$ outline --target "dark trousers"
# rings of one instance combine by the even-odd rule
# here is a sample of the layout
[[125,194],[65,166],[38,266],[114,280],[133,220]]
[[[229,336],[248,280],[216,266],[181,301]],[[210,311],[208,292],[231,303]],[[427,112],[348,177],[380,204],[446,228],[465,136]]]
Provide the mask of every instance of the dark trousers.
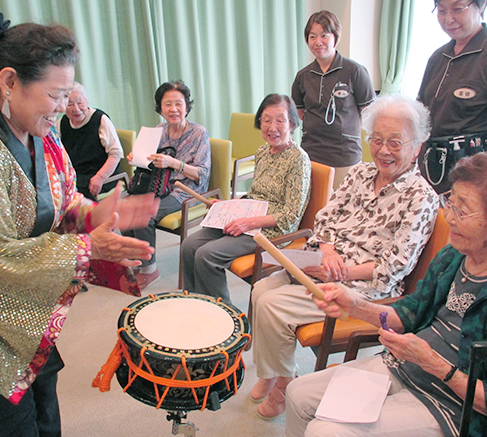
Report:
[[0,395],[0,437],[57,437],[61,436],[61,426],[59,408],[56,390],[58,372],[65,366],[56,348],[54,348],[46,364],[41,371],[32,385],[22,398],[18,405],[14,405]]

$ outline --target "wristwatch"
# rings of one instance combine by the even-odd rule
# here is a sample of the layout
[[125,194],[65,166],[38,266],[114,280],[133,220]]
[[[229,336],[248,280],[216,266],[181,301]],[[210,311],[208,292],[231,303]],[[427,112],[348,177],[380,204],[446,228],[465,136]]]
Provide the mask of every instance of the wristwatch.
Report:
[[458,369],[458,367],[454,365],[452,365],[450,370],[447,374],[443,379],[442,381],[445,383],[446,383],[452,378],[454,374]]

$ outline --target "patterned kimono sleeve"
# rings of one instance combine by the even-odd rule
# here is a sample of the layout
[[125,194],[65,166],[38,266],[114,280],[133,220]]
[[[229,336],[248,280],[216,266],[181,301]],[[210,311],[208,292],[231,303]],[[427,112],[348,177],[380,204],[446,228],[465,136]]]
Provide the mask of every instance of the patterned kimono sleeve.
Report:
[[272,214],[276,222],[277,227],[285,234],[297,230],[309,200],[309,192],[311,177],[311,166],[309,158],[305,154],[298,151],[294,165],[290,165],[286,177],[286,184],[284,188],[284,194],[285,203],[274,209]]
[[379,292],[385,292],[391,282],[398,283],[415,268],[420,255],[432,233],[438,212],[439,204],[438,198],[431,190],[415,189],[409,193],[410,199],[404,199],[402,219],[394,234],[394,239],[389,242],[377,259],[373,274],[372,284]]
[[93,229],[90,222],[90,213],[97,204],[91,200],[86,198],[76,190],[76,174],[69,158],[69,155],[61,144],[59,136],[56,132],[51,132],[48,136],[43,139],[48,151],[46,158],[49,162],[48,168],[58,175],[58,179],[60,186],[59,193],[56,184],[51,184],[52,188],[53,196],[60,198],[61,207],[59,211],[59,224],[56,229],[56,233],[82,233],[89,232]]

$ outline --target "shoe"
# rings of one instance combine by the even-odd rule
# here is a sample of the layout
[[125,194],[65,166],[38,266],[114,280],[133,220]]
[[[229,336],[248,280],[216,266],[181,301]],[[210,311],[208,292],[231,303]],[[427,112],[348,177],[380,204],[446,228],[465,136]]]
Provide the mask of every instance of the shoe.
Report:
[[136,278],[140,288],[140,290],[143,290],[160,279],[160,275],[158,269],[156,269],[153,273],[147,274],[141,273],[137,273]]
[[285,397],[286,387],[278,387],[276,383],[273,387],[268,396],[257,408],[257,414],[261,419],[266,420],[270,420],[279,416],[284,413],[286,408]]
[[275,384],[277,377],[274,378],[266,379],[259,378],[258,382],[255,384],[250,393],[250,398],[252,402],[259,403],[263,401],[268,396]]

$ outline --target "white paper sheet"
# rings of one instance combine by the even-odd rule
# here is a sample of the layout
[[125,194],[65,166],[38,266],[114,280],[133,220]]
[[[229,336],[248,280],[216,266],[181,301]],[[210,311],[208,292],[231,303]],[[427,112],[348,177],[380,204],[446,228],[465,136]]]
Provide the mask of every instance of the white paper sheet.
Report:
[[316,417],[323,420],[350,423],[372,423],[377,421],[390,386],[391,382],[388,375],[375,373],[343,366],[339,366],[336,370],[331,380],[316,412]]
[[[201,223],[201,226],[219,229],[223,229],[225,225],[238,218],[243,218],[264,216],[267,214],[268,202],[264,201],[258,201],[250,199],[236,199],[214,203]],[[252,236],[259,232],[261,228],[256,228],[245,233]]]
[[141,128],[132,149],[133,158],[130,164],[138,167],[147,168],[150,162],[147,157],[157,152],[161,137],[163,128],[161,127],[141,127]]
[[[279,250],[299,268],[302,269],[309,266],[320,266],[322,259],[322,251],[310,251],[290,249]],[[262,255],[263,263],[265,264],[280,265],[280,263],[276,260],[267,252],[263,252]]]

